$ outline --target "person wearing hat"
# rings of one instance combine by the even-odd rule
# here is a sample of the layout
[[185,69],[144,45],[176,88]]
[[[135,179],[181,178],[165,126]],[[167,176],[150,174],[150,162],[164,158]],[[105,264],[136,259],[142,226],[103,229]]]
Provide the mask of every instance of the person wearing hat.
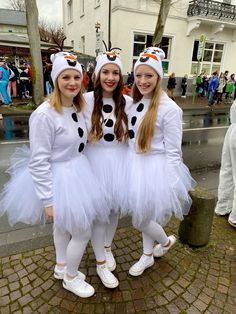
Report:
[[101,224],[93,228],[91,240],[97,263],[97,273],[104,285],[108,288],[114,288],[118,286],[119,282],[111,272],[115,270],[116,266],[116,262],[111,250],[112,243],[118,223],[124,192],[126,186],[125,181],[124,164],[127,151],[128,125],[127,112],[132,103],[132,99],[128,96],[122,94],[123,87],[122,64],[119,54],[111,50],[104,53],[98,56],[96,61],[94,87],[94,91],[84,94],[86,104],[85,119],[89,134],[88,138],[89,143],[86,147],[85,153],[88,158],[94,173],[102,186],[106,192],[110,214],[109,218],[110,224]]
[[[146,268],[151,267],[154,263],[154,257],[161,257],[175,244],[176,240],[175,235],[167,236],[163,228],[173,215],[180,219],[188,213],[191,203],[191,199],[188,193],[195,186],[195,182],[192,178],[187,167],[183,164],[181,148],[182,136],[182,111],[176,103],[171,99],[167,95],[161,88],[161,84],[163,76],[162,61],[165,55],[162,49],[155,47],[150,47],[141,53],[134,67],[133,105],[129,113],[128,119],[129,133],[129,152],[127,158],[127,176],[126,189],[128,204],[125,206],[132,217],[133,226],[142,232],[143,238],[143,254],[139,260],[129,270],[129,274],[133,276],[140,276]],[[153,249],[154,241],[158,241],[158,243]]]
[[100,189],[99,184],[92,172],[87,159],[83,153],[87,140],[87,132],[83,115],[84,103],[81,87],[82,83],[82,68],[75,56],[64,51],[51,56],[52,66],[51,76],[54,86],[54,90],[49,99],[42,103],[32,114],[29,121],[30,152],[27,147],[18,149],[11,158],[12,164],[10,169],[11,179],[4,187],[0,200],[0,209],[2,213],[7,212],[11,226],[17,222],[23,222],[29,224],[34,224],[42,220],[44,216],[53,220],[54,234],[54,241],[56,252],[56,265],[54,271],[54,278],[63,279],[63,287],[81,297],[90,297],[95,293],[94,288],[85,281],[85,275],[77,271],[85,249],[91,236],[91,229],[95,221],[107,222],[109,214],[105,199],[105,193]]

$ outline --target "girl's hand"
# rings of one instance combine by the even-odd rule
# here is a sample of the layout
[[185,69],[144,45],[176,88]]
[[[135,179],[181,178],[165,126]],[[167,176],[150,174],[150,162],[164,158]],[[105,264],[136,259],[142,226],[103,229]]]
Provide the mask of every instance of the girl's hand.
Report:
[[52,220],[53,218],[53,207],[51,206],[47,207],[45,207],[44,210],[46,215],[46,219],[48,220]]

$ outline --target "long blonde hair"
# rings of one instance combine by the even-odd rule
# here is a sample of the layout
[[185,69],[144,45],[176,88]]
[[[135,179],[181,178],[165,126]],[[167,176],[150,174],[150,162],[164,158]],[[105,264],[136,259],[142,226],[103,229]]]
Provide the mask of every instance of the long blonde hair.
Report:
[[[151,143],[151,141],[154,135],[155,125],[157,118],[157,114],[160,103],[161,94],[162,94],[161,80],[159,76],[158,75],[158,80],[151,99],[150,102],[147,112],[145,114],[138,131],[137,139],[138,149],[140,153],[145,153],[150,151]],[[142,99],[142,95],[139,91],[136,85],[136,83],[134,83],[133,88],[133,97],[134,103],[138,102]]]
[[[61,101],[61,93],[59,89],[58,82],[57,78],[56,81],[54,85],[54,89],[52,93],[49,97],[49,100],[50,104],[57,112],[62,113],[62,109],[63,105]],[[74,97],[73,102],[78,112],[80,112],[83,110],[84,104],[84,98],[82,92],[82,86],[81,84],[81,88],[78,94]]]

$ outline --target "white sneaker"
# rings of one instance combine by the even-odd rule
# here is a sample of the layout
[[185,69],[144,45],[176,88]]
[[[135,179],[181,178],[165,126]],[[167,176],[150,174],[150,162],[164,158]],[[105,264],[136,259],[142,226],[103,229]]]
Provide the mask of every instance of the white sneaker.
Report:
[[110,247],[109,248],[105,248],[105,254],[106,262],[107,266],[110,271],[114,271],[116,267],[116,262]]
[[111,272],[106,264],[101,264],[103,265],[97,265],[97,273],[101,280],[104,286],[108,288],[115,288],[119,285],[119,281],[117,279]]
[[143,254],[139,260],[139,261],[134,264],[129,270],[129,274],[133,276],[137,276],[141,275],[144,271],[146,269],[150,267],[154,264],[154,260],[153,255],[149,256]]
[[84,298],[91,297],[95,292],[94,288],[89,284],[77,276],[73,279],[72,280],[68,280],[65,275],[63,282],[63,288],[69,291],[82,298]]
[[154,248],[153,253],[154,257],[160,257],[166,254],[171,247],[176,243],[176,239],[174,235],[172,235],[168,237],[169,241],[170,242],[168,246],[165,246],[167,247],[160,245],[162,244],[157,244]]
[[[64,279],[64,276],[66,272],[66,266],[62,269],[58,268],[57,264],[54,269],[54,278],[58,279],[61,280],[59,279]],[[85,280],[86,278],[86,277],[82,272],[78,271],[77,270],[77,275],[80,279]]]
[[228,223],[232,226],[236,228],[236,223],[233,222],[228,219]]
[[230,214],[232,210],[228,209],[227,211],[227,209],[223,211],[218,208],[215,209],[215,214],[218,216],[224,216]]

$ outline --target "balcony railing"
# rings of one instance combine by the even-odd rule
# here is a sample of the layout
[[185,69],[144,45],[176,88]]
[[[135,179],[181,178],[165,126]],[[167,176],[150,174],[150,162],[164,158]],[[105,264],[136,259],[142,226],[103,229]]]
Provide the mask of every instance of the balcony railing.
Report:
[[194,0],[189,2],[189,5],[187,13],[188,17],[199,16],[216,20],[223,21],[231,21],[235,22],[236,18],[236,6],[234,5],[229,4],[216,1],[206,0]]

